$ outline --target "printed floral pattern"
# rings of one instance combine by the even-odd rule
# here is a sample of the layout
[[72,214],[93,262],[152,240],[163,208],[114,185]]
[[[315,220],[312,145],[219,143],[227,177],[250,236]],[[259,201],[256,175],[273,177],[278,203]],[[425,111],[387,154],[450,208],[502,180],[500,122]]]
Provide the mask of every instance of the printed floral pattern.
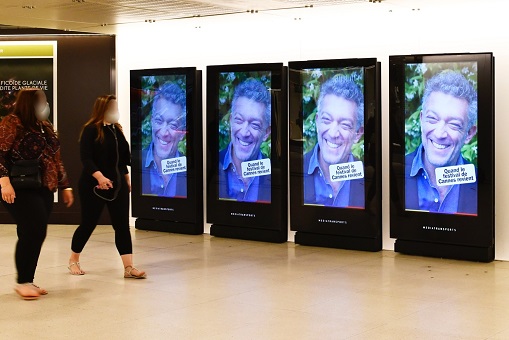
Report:
[[[22,126],[19,118],[15,114],[10,114],[0,121],[0,177],[4,177],[9,175],[9,169],[16,160],[40,159],[42,177],[42,184],[52,191],[56,191],[58,187],[63,188],[69,187],[69,181],[62,161],[60,155],[60,143],[56,135],[40,131],[35,131],[26,129]],[[47,129],[52,130],[51,125],[47,122],[42,123]]]

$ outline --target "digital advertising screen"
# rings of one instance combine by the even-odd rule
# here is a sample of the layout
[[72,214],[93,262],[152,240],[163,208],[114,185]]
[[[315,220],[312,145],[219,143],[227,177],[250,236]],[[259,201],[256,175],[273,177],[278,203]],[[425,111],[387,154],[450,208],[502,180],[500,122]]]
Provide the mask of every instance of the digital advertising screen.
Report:
[[304,204],[321,206],[364,209],[364,135],[364,68],[360,67],[333,69],[322,68],[302,70],[303,84],[302,88],[303,126],[303,143]]
[[243,226],[244,230],[237,236],[241,238],[258,238],[249,236],[250,231],[256,234],[256,230],[276,230],[272,235],[277,239],[286,238],[287,230],[282,230],[286,219],[282,213],[287,207],[286,185],[287,149],[286,140],[287,136],[286,87],[285,71],[281,63],[273,64],[248,64],[208,66],[207,72],[207,221],[213,224],[210,230],[213,234],[221,228]]
[[146,112],[142,121],[141,136],[142,140],[141,185],[141,194],[164,197],[187,198],[187,178],[186,135],[187,131],[186,120],[187,115],[186,94],[186,74],[182,75],[153,75],[141,77],[141,92],[142,111]]
[[195,216],[193,203],[198,197],[202,197],[201,179],[198,175],[202,173],[201,167],[196,166],[202,162],[201,127],[201,94],[199,74],[194,67],[169,69],[131,70],[131,119],[133,166],[133,215],[144,218],[185,221],[193,220]]
[[253,71],[251,72],[219,72],[219,95],[218,100],[219,116],[218,139],[219,147],[218,151],[219,163],[219,182],[218,199],[223,200],[230,200],[240,202],[271,203],[271,125],[272,119],[271,104],[271,71]]
[[438,62],[405,64],[405,76],[406,80],[405,93],[405,209],[437,213],[477,215],[477,165],[478,141],[477,137],[478,95],[477,86],[478,66],[476,61],[468,62]]
[[[391,192],[392,205],[391,212],[391,235],[402,235],[405,239],[414,235],[417,239],[444,240],[453,243],[490,244],[493,237],[492,232],[493,222],[481,229],[481,221],[489,222],[493,207],[486,206],[485,201],[493,202],[493,193],[490,188],[493,184],[493,67],[491,54],[468,54],[462,55],[396,56],[390,58],[391,104],[390,116],[391,122],[391,155],[392,159],[391,180],[397,190]],[[480,237],[483,229],[487,229],[485,235]]]
[[290,172],[291,222],[292,230],[320,234],[348,235],[350,237],[369,237],[376,238],[378,248],[381,224],[380,207],[381,203],[380,180],[380,128],[379,92],[380,88],[379,68],[376,59],[349,59],[345,60],[326,60],[289,62],[290,137]]

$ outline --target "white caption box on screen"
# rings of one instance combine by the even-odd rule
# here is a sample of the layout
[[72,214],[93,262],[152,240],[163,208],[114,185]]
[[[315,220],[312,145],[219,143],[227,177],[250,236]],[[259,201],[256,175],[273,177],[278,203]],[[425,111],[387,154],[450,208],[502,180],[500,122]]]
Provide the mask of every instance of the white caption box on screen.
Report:
[[344,181],[357,179],[364,178],[364,169],[362,161],[354,161],[356,162],[351,162],[331,165],[329,166],[330,178],[332,182]]
[[269,175],[271,174],[271,163],[269,158],[265,158],[267,159],[262,159],[258,160],[243,162],[241,163],[242,173],[242,178],[254,177],[258,176]]
[[435,171],[436,181],[438,186],[444,186],[448,185],[461,184],[472,183],[476,182],[476,175],[475,166],[472,164],[466,164],[462,165],[437,168]]
[[187,170],[187,159],[184,155],[183,157],[179,157],[166,159],[162,160],[161,163],[162,174],[169,174],[188,171]]

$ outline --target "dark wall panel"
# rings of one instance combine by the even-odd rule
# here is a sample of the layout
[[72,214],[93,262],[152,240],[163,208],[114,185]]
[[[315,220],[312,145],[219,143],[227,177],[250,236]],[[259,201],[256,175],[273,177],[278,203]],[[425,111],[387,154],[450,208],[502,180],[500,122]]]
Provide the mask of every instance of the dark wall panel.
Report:
[[[75,204],[70,208],[66,208],[62,202],[55,203],[53,212],[50,219],[50,223],[63,224],[79,224],[80,216],[80,204],[77,185],[81,171],[81,162],[79,158],[79,148],[78,139],[81,128],[88,118],[93,104],[98,95],[116,93],[115,64],[115,36],[105,35],[18,35],[14,36],[2,36],[0,40],[13,41],[57,40],[57,91],[58,119],[58,132],[62,147],[62,157],[73,187],[75,196]],[[4,208],[0,205],[0,223],[14,223]],[[109,224],[109,220],[104,211],[99,224]],[[28,214],[31,207],[27,207]]]

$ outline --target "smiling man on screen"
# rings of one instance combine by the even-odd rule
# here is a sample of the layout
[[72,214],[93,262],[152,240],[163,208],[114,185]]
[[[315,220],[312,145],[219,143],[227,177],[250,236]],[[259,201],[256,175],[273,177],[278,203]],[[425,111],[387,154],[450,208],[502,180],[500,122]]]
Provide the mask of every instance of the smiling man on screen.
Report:
[[422,110],[420,114],[421,134],[421,143],[415,151],[406,156],[406,177],[405,181],[406,193],[406,209],[443,213],[477,214],[477,193],[476,170],[473,164],[469,164],[461,154],[461,148],[475,136],[477,129],[477,92],[464,76],[457,72],[450,70],[445,70],[435,75],[427,81],[423,97]]
[[178,144],[184,137],[186,133],[186,94],[176,83],[170,82],[166,82],[158,89],[156,94],[153,98],[151,120],[152,140],[149,146],[142,152],[142,194],[147,195],[154,195],[168,197],[176,197],[183,198],[187,197],[187,177],[185,157],[180,154],[178,150]]
[[253,78],[249,78],[235,88],[232,103],[230,117],[230,142],[226,148],[220,151],[219,156],[219,198],[245,202],[260,202],[271,203],[271,188],[270,159],[264,159],[260,149],[261,144],[269,138],[271,131],[271,99],[269,91],[261,81]]
[[362,162],[354,157],[352,153],[352,146],[359,141],[364,132],[364,95],[356,83],[348,77],[341,75],[336,75],[321,85],[320,93],[317,103],[317,112],[315,117],[317,140],[315,147],[304,155],[304,203],[336,207],[364,208],[364,183]]

